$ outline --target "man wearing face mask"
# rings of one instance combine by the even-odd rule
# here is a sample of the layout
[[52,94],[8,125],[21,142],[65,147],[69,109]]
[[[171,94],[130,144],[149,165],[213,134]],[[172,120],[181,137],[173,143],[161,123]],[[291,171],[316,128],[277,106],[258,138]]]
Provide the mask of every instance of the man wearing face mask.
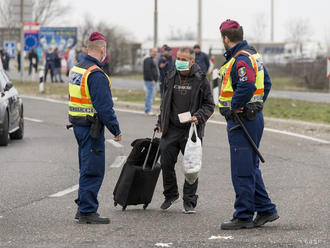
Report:
[[114,141],[121,141],[121,133],[118,121],[113,108],[113,103],[110,86],[111,87],[110,78],[101,70],[102,62],[106,55],[106,38],[98,32],[95,32],[90,35],[88,43],[88,53],[83,61],[79,63],[71,69],[69,77],[69,92],[70,96],[69,107],[69,121],[72,123],[74,132],[79,148],[79,166],[80,172],[78,197],[75,201],[78,206],[78,210],[75,217],[80,223],[97,224],[110,224],[109,218],[101,218],[97,212],[99,206],[97,196],[104,177],[105,165],[105,149],[104,126],[114,135]]
[[[221,68],[222,85],[219,100],[219,107],[220,113],[227,119],[227,126],[228,138],[230,146],[232,183],[235,191],[235,210],[232,220],[221,224],[221,229],[230,230],[234,229],[259,227],[268,222],[271,222],[279,218],[275,204],[272,203],[267,193],[259,167],[259,159],[241,128],[237,128],[237,123],[233,115],[233,111],[237,113],[255,144],[259,146],[263,131],[264,123],[262,109],[271,88],[271,83],[269,75],[263,63],[261,57],[254,48],[248,45],[247,41],[243,40],[243,29],[236,21],[228,20],[221,24],[220,30],[224,46],[226,50],[225,56],[226,62]],[[257,217],[253,220],[256,211]]]
[[[206,122],[214,111],[214,102],[209,83],[205,75],[197,64],[194,63],[194,54],[191,48],[184,47],[179,49],[175,63],[175,68],[170,71],[167,75],[164,82],[164,91],[157,126],[158,131],[162,132],[162,136],[160,146],[161,158],[161,162],[165,200],[161,206],[161,209],[166,210],[170,208],[179,198],[178,188],[175,170],[175,166],[179,152],[184,153],[190,126],[192,121],[196,124],[199,138],[203,137]],[[195,213],[195,209],[198,197],[196,194],[198,183],[198,179],[191,185],[186,179],[183,188],[183,209],[184,213]],[[180,120],[178,114],[189,112],[192,117],[183,123]]]

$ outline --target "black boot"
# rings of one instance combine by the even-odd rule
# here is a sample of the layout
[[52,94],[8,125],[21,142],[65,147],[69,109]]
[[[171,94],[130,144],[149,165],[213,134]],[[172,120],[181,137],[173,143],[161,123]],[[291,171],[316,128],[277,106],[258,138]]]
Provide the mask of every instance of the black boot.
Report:
[[221,229],[224,230],[235,230],[245,228],[253,228],[254,226],[254,225],[253,221],[243,220],[237,218],[233,218],[231,221],[225,222],[221,224]]
[[78,220],[79,220],[80,215],[79,214],[79,206],[75,215],[75,219]]
[[110,222],[109,218],[104,218],[100,217],[98,213],[91,213],[85,216],[79,216],[79,224],[109,224]]
[[260,215],[258,214],[254,220],[254,225],[255,227],[259,227],[267,223],[267,222],[271,222],[276,220],[279,219],[279,215],[276,213],[272,213],[274,214],[266,215]]

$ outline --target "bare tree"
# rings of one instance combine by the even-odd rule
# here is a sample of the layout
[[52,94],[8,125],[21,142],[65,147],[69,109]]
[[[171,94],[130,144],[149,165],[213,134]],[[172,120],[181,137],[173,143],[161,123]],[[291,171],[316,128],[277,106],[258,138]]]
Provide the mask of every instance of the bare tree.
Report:
[[67,14],[69,9],[67,5],[65,5],[61,4],[60,0],[34,0],[33,3],[33,10],[34,22],[38,22],[42,25],[50,24],[51,23],[55,20],[62,17],[66,14]]
[[312,31],[309,20],[306,18],[296,18],[288,21],[286,26],[287,32],[287,40],[295,42],[299,45],[300,51],[302,54],[303,45],[303,41],[307,40],[312,33]]
[[[33,0],[33,14],[32,12],[33,19],[32,21],[40,23],[41,25],[45,25],[53,23],[54,21],[58,21],[62,17],[68,13],[69,8],[61,3],[60,0]],[[13,21],[13,16],[11,2],[10,0],[1,0],[0,7],[0,25],[7,27],[12,27],[19,26],[19,23]]]
[[4,26],[5,27],[14,27],[16,23],[12,22],[12,10],[10,4],[10,0],[2,0],[0,3],[0,25]]
[[184,31],[180,28],[179,28],[175,30],[173,26],[171,26],[170,29],[170,34],[167,38],[170,40],[196,40],[196,34],[190,27],[188,28]]

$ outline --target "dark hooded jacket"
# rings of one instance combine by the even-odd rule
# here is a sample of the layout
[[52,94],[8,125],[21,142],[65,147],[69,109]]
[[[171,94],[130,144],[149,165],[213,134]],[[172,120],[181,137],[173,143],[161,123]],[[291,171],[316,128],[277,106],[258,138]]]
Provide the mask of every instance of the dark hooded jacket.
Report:
[[[198,65],[194,64],[191,68],[189,75],[191,82],[192,88],[190,106],[190,111],[192,116],[196,116],[198,120],[197,131],[200,138],[204,137],[204,132],[206,121],[210,118],[214,111],[215,106],[209,82],[204,73],[203,73]],[[172,97],[174,84],[175,84],[175,75],[178,73],[176,69],[173,69],[166,74],[164,85],[164,93],[162,101],[160,108],[160,114],[158,117],[158,123],[157,125],[161,127],[163,137],[167,134],[169,127]]]

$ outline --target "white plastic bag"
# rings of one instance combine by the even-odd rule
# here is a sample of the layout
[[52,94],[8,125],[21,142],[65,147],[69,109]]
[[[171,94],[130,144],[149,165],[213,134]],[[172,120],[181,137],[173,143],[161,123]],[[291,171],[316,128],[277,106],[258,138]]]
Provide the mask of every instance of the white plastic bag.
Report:
[[[202,146],[201,141],[198,136],[197,131],[196,124],[192,123],[189,131],[189,135],[188,140],[186,144],[184,153],[182,167],[183,165],[183,171],[188,182],[188,183],[193,184],[196,180],[198,176],[198,172],[200,171],[202,164]],[[192,140],[193,133],[195,133],[196,139],[195,143]]]

